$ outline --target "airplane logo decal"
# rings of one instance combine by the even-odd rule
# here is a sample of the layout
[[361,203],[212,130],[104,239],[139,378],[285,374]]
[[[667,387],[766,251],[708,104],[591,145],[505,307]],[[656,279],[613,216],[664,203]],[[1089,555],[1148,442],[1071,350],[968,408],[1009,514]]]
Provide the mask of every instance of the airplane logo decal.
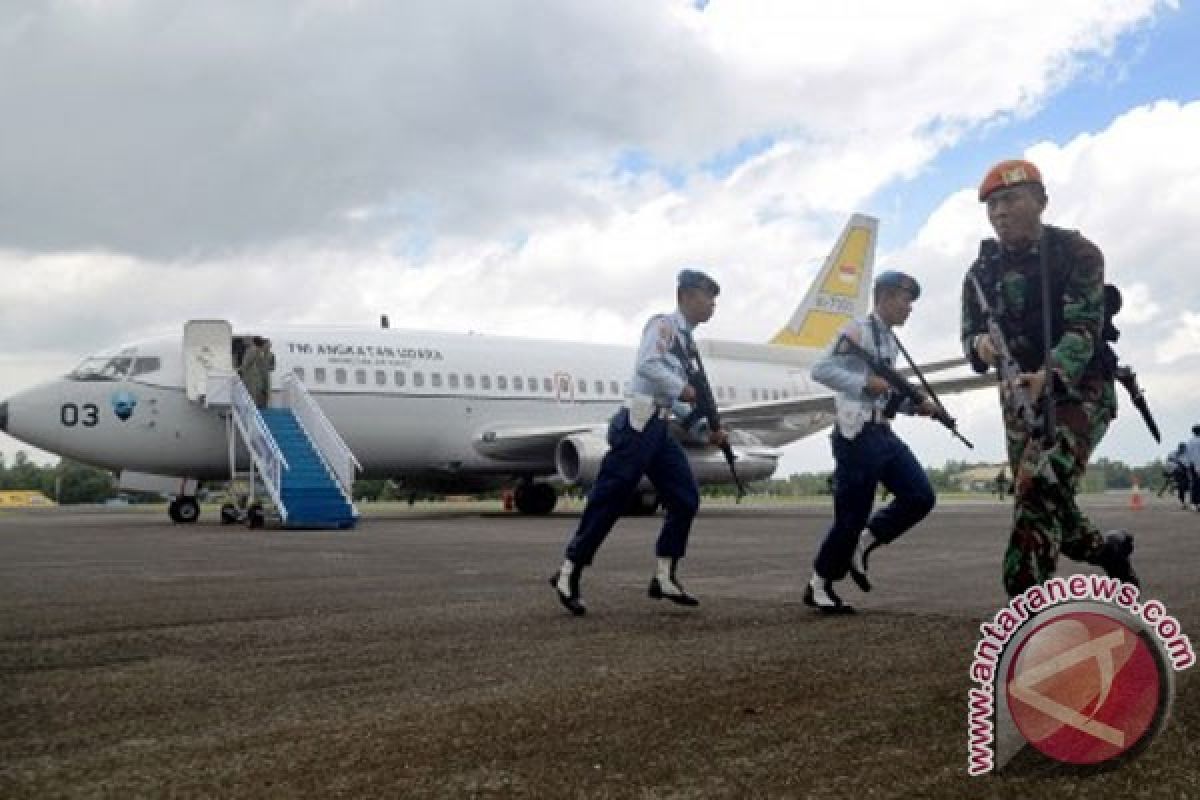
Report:
[[111,402],[113,410],[118,419],[125,421],[129,420],[133,414],[138,401],[136,396],[130,392],[126,391],[120,391],[112,393]]

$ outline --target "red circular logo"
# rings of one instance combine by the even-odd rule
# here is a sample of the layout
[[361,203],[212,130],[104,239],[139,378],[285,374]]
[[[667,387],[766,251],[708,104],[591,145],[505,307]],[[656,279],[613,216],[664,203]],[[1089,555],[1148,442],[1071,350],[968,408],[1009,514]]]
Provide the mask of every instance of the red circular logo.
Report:
[[1034,629],[1021,644],[1010,663],[1005,689],[1012,718],[1024,739],[1044,754],[1061,762],[1085,765],[1096,764],[1118,757],[1140,743],[1158,719],[1165,679],[1151,644],[1122,621],[1098,612],[1066,612]]

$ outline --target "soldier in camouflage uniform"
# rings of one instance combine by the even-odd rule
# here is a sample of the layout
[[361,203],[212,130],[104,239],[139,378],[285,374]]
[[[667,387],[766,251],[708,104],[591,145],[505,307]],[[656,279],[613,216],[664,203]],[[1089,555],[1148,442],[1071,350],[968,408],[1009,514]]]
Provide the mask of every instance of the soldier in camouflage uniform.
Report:
[[[986,321],[969,278],[977,278],[1033,399],[1041,396],[1046,378],[1042,311],[1051,315],[1051,355],[1056,417],[1053,446],[1018,419],[1011,405],[1004,404],[1007,455],[1013,474],[1015,503],[1012,533],[1003,564],[1003,584],[1011,597],[1052,577],[1060,551],[1069,558],[1103,567],[1107,574],[1137,585],[1137,579],[1130,562],[1134,538],[1123,530],[1103,535],[1079,510],[1075,497],[1091,454],[1117,411],[1113,378],[1100,357],[1104,319],[1104,268],[1102,251],[1077,232],[1041,224],[1041,217],[1048,200],[1038,168],[1027,161],[1004,161],[988,171],[978,191],[998,238],[985,240],[963,287],[961,334],[964,352],[977,372],[983,373],[996,363],[996,347],[987,333]],[[1045,247],[1050,278],[1049,309],[1042,309],[1041,251]]]

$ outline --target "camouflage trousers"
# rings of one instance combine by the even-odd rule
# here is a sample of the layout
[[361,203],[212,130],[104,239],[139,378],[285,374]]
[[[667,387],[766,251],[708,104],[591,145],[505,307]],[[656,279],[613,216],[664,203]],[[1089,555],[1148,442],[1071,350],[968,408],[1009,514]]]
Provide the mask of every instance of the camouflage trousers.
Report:
[[1006,412],[1005,423],[1009,460],[1014,476],[1014,507],[1012,532],[1003,563],[1003,583],[1011,598],[1054,575],[1059,552],[1076,561],[1092,562],[1103,544],[1103,536],[1080,510],[1076,502],[1076,496],[1091,453],[1104,435],[1112,418],[1112,410],[1103,397],[1090,400],[1061,404],[1056,407],[1056,434],[1054,447],[1048,449],[1040,438],[1031,438]]

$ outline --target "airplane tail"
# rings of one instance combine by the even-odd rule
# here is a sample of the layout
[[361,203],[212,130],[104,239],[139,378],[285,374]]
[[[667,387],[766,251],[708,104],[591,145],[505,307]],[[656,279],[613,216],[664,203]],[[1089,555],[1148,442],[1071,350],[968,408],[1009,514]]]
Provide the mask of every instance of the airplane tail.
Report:
[[770,340],[770,344],[798,347],[821,348],[827,346],[847,321],[857,316],[865,315],[869,307],[878,223],[876,218],[856,213],[850,219],[831,253],[787,324]]

